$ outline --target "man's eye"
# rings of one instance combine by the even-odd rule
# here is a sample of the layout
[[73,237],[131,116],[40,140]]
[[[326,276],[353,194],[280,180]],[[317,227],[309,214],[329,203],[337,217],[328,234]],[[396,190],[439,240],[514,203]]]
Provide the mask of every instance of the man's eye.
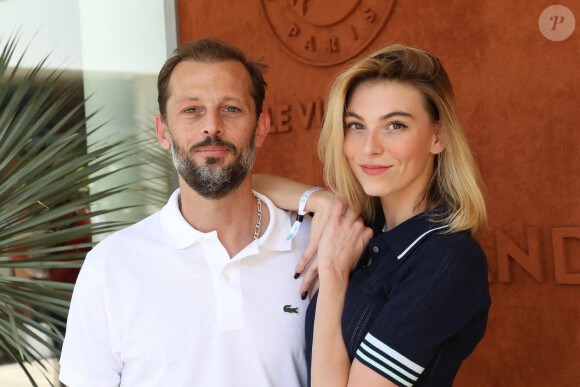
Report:
[[226,106],[224,109],[226,112],[233,113],[241,111],[242,110],[237,107],[233,106]]
[[199,112],[199,109],[195,107],[191,107],[184,109],[184,112],[190,114],[194,114]]

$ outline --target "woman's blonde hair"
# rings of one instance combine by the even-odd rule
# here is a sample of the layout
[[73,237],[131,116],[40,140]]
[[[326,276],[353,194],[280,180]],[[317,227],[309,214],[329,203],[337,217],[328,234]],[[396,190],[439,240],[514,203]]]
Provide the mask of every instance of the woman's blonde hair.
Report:
[[318,147],[319,156],[324,165],[324,177],[326,184],[342,198],[348,206],[360,206],[364,218],[369,221],[373,218],[380,203],[378,198],[369,197],[365,192],[350,168],[344,152],[344,116],[351,94],[358,85],[365,81],[382,80],[397,82],[415,87],[423,96],[426,110],[429,114],[433,122],[438,122],[447,144],[443,151],[435,156],[434,173],[422,200],[427,209],[442,205],[447,211],[433,216],[434,221],[450,224],[450,231],[469,230],[473,233],[485,230],[487,224],[487,220],[481,175],[472,156],[464,133],[458,119],[453,89],[448,76],[437,57],[422,49],[395,44],[381,49],[357,62],[337,77],[332,85],[328,100],[324,121]]

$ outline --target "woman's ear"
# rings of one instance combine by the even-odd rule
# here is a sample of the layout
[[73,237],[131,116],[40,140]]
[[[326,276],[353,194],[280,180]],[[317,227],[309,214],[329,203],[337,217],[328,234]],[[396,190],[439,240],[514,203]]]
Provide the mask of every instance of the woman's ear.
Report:
[[445,148],[447,144],[447,141],[445,133],[441,127],[441,124],[438,122],[433,125],[433,142],[431,146],[431,153],[435,155],[441,153]]

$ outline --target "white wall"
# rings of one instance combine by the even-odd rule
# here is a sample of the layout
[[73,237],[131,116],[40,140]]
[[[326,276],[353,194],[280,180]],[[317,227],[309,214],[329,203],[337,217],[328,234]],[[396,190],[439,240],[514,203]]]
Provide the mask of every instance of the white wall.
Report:
[[[176,40],[175,23],[168,26],[165,15],[168,6],[168,13],[175,12],[173,2],[160,0],[80,0],[79,4],[80,20],[80,32],[82,39],[82,54],[84,70],[108,72],[124,72],[136,74],[157,74],[165,60],[167,53],[175,47]],[[169,35],[173,34],[174,40],[168,44],[166,40],[166,27],[170,30]],[[171,24],[171,15],[167,20]]]
[[17,33],[21,38],[17,57],[28,45],[28,49],[22,66],[32,67],[50,53],[50,57],[46,67],[53,68],[66,68],[74,70],[82,70],[80,26],[79,21],[79,0],[0,0],[0,43],[2,47],[10,35]]

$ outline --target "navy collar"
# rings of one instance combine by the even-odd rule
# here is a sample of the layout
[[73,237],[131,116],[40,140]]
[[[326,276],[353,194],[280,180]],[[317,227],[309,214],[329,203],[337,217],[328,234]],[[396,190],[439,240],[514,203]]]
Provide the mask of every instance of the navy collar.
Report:
[[430,216],[443,210],[440,206],[435,209],[421,213],[407,220],[391,230],[383,233],[382,228],[385,223],[385,218],[382,212],[376,216],[372,226],[374,233],[374,237],[370,244],[377,243],[385,243],[396,256],[399,261],[409,255],[420,242],[434,233],[447,230],[450,225],[442,223],[435,223],[430,220]]

